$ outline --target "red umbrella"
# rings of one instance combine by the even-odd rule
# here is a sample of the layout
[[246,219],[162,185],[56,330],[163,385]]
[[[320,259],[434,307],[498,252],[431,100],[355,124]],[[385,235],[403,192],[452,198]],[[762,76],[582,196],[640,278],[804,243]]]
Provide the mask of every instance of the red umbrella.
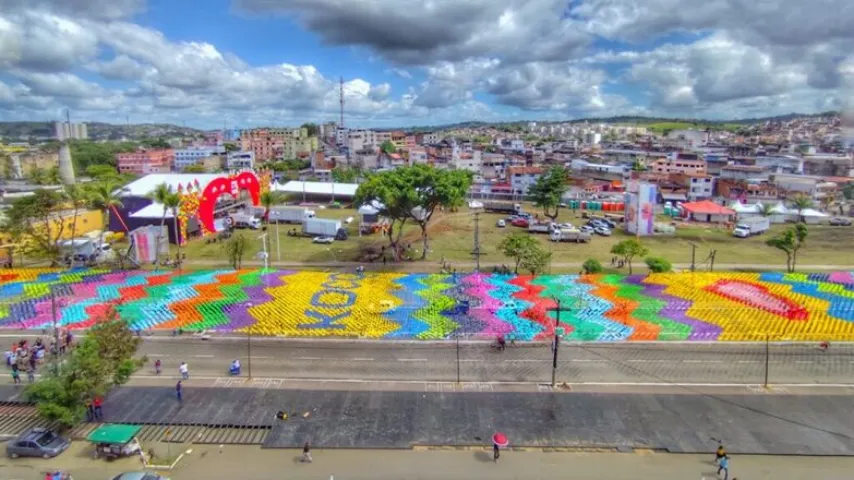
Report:
[[500,447],[505,447],[507,446],[509,442],[507,436],[503,433],[499,432],[495,432],[492,438],[494,444],[496,444]]

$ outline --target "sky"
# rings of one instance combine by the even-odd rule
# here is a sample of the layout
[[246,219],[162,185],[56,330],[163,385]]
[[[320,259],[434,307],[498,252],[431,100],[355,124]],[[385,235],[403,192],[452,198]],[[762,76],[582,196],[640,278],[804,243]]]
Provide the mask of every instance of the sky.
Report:
[[844,109],[854,100],[854,4],[849,0],[635,0],[0,0],[0,120],[56,120],[70,108],[72,121],[165,122],[199,128],[242,128],[338,120],[339,79],[344,79],[345,125],[356,128],[434,125],[470,121],[566,120],[619,115],[638,115],[722,120]]

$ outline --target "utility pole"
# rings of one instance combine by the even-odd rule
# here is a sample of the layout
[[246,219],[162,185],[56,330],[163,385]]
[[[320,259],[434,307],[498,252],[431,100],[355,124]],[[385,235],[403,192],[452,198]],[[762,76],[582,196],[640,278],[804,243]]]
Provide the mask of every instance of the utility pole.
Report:
[[57,313],[57,304],[55,290],[52,285],[50,291],[51,298],[52,320],[53,327],[54,331],[54,338],[55,342],[56,354],[58,360],[60,349],[60,337],[57,322],[58,322]]
[[339,92],[340,114],[340,127],[343,128],[344,126],[344,94],[343,87],[344,83],[343,81],[343,77],[339,77]]
[[474,212],[474,247],[473,254],[476,260],[476,271],[480,272],[480,258],[481,254],[479,240],[479,218],[480,212]]
[[695,261],[696,249],[698,248],[696,244],[692,243],[690,243],[690,245],[692,249],[692,257],[690,271],[693,272],[695,271]]
[[710,271],[713,271],[714,267],[714,264],[717,251],[716,249],[715,249],[710,252]]
[[553,388],[556,384],[556,373],[558,362],[558,353],[560,341],[558,334],[558,329],[560,321],[561,303],[559,299],[555,298],[556,304],[557,304],[553,343],[553,366],[551,380],[551,384]]
[[[247,329],[247,356],[248,378],[252,379],[251,358],[251,349],[252,331],[253,325],[249,325]],[[247,315],[248,311],[253,305],[251,302],[247,302]]]

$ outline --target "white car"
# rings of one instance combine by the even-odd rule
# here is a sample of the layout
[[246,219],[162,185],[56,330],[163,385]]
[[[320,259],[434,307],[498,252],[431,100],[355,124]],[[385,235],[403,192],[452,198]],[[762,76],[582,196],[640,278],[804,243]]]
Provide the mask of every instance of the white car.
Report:
[[599,235],[604,236],[611,236],[611,231],[610,229],[605,227],[600,226],[595,228],[594,227],[594,232]]
[[506,223],[504,219],[499,219],[497,222],[496,226],[500,228],[502,228],[506,227]]
[[326,244],[330,244],[334,242],[334,237],[324,236],[313,237],[312,242],[315,243]]
[[588,233],[592,233],[594,232],[594,228],[592,226],[588,225],[584,225],[579,229],[583,232]]

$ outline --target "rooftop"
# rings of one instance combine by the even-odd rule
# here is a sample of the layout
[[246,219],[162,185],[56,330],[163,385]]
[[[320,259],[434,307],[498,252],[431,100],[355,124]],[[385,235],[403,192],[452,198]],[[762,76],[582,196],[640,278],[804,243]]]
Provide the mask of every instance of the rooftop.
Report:
[[317,182],[289,181],[284,185],[273,183],[271,190],[289,193],[301,193],[317,195],[333,195],[345,197],[354,197],[358,188],[359,184]]

